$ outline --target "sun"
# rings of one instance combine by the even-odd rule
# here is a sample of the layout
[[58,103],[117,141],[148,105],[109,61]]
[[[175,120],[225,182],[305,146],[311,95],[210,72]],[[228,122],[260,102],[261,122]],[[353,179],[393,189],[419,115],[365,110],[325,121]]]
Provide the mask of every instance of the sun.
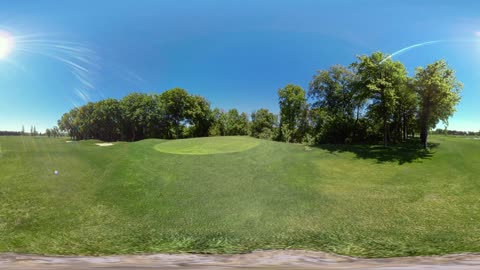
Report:
[[12,35],[7,32],[3,31],[0,30],[0,60],[3,59],[5,59],[12,51],[14,47],[14,39]]

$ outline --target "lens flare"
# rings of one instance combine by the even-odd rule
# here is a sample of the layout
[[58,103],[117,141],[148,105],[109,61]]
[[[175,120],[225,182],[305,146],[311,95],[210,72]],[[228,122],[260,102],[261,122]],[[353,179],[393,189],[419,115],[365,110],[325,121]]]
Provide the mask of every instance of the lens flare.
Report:
[[1,31],[0,29],[0,59],[5,59],[12,51],[14,47],[15,43],[15,41],[12,35],[9,33],[5,31]]
[[78,83],[75,87],[77,93],[81,93],[80,97],[84,103],[90,101],[88,92],[96,90],[94,78],[99,71],[101,59],[91,48],[83,43],[66,40],[57,35],[39,33],[37,34],[20,34],[16,31],[8,31],[0,29],[0,59],[19,67],[18,59],[6,59],[14,48],[16,53],[19,56],[26,54],[41,56],[55,61],[63,65],[67,68]]

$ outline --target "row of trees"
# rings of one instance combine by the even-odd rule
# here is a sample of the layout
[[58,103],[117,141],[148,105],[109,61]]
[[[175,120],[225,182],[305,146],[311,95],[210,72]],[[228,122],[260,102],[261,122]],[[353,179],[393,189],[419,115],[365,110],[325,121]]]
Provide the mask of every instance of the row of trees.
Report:
[[159,138],[172,139],[190,137],[244,135],[249,135],[249,118],[247,114],[238,112],[235,108],[226,112],[220,109],[211,110],[209,102],[201,96],[189,94],[185,89],[175,88],[159,94],[132,93],[120,100],[112,99],[106,99],[95,103],[91,102],[83,106],[73,109],[62,116],[58,123],[61,130],[66,130],[73,139],[97,139],[109,141],[118,140],[126,140],[131,141],[149,138]]
[[432,130],[432,134],[443,135],[451,135],[470,136],[480,136],[480,131],[476,132],[472,131],[461,131],[455,130],[441,129],[437,129],[433,131]]
[[28,135],[33,136],[37,136],[42,134],[37,131],[35,126],[31,126],[30,131],[30,133],[26,133],[25,130],[24,126],[23,125],[21,131],[0,131],[0,136],[24,136],[28,134]]
[[250,135],[267,139],[275,139],[274,130],[276,126],[277,117],[266,109],[261,109],[252,113],[251,117],[245,113],[241,113],[236,109],[225,111],[218,108],[211,110],[209,102],[201,96],[189,94],[185,89],[175,88],[159,94],[131,93],[120,100],[112,99],[107,99],[96,102],[90,102],[83,106],[75,108],[64,114],[58,122],[59,129],[65,131],[74,139],[98,139],[108,141],[122,140],[133,141],[148,138],[158,138],[173,139],[191,137],[218,136]]
[[218,108],[210,109],[210,103],[204,97],[189,94],[185,89],[176,88],[157,94],[132,93],[120,100],[108,99],[78,107],[63,115],[58,122],[60,130],[67,131],[73,139],[125,140],[132,141],[147,138],[161,138],[172,139],[190,137],[215,136],[248,135],[265,139],[279,140],[287,142],[334,143],[377,141],[382,140],[384,145],[401,142],[419,132],[422,143],[426,148],[428,131],[436,126],[439,121],[447,122],[448,118],[453,114],[460,99],[459,93],[463,85],[456,80],[454,73],[443,60],[435,62],[423,68],[417,68],[413,77],[409,77],[406,69],[403,64],[380,52],[376,52],[369,56],[365,55],[357,57],[357,61],[348,66],[337,65],[317,72],[310,83],[308,92],[296,85],[289,84],[278,91],[279,114],[276,115],[264,108],[255,111],[249,115],[234,109],[226,111]]
[[308,93],[298,86],[288,85],[279,91],[280,119],[280,127],[279,140],[299,142],[313,136],[316,142],[342,143],[355,141],[360,142],[382,140],[384,145],[401,142],[418,132],[423,146],[427,147],[428,131],[436,126],[441,121],[448,124],[448,118],[455,112],[455,107],[460,101],[460,92],[463,86],[456,78],[453,70],[449,68],[445,61],[441,60],[426,66],[417,68],[413,77],[409,77],[406,69],[400,61],[392,61],[390,57],[380,52],[376,52],[369,56],[359,56],[356,61],[347,67],[338,65],[317,72],[310,83]]

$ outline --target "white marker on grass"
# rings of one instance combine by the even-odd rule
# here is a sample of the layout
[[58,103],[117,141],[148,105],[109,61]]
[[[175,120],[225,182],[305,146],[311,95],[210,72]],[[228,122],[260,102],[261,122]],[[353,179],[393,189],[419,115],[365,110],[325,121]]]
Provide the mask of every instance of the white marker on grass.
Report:
[[58,170],[55,170],[54,173],[56,175],[60,174],[59,173]]

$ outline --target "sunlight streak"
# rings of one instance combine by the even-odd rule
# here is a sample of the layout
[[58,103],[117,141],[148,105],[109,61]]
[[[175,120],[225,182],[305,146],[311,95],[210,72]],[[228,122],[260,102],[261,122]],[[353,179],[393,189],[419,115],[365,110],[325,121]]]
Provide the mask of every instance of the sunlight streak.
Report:
[[[59,35],[43,34],[14,33],[14,31],[0,30],[0,59],[10,64],[14,64],[18,67],[18,63],[12,59],[7,59],[7,57],[12,51],[14,46],[15,52],[19,54],[25,54],[42,56],[60,63],[68,68],[73,77],[79,84],[73,87],[75,95],[83,102],[87,102],[91,100],[88,90],[96,90],[94,77],[100,69],[101,60],[94,50],[83,43],[60,39]],[[11,29],[3,27],[1,29]]]
[[0,30],[0,60],[4,59],[13,51],[15,44],[15,38],[8,32]]
[[435,44],[443,42],[448,42],[448,40],[435,40],[433,41],[429,41],[416,44],[412,45],[409,46],[401,49],[384,58],[380,63],[382,63],[387,60],[390,59],[395,56],[399,55],[415,48],[433,44]]

